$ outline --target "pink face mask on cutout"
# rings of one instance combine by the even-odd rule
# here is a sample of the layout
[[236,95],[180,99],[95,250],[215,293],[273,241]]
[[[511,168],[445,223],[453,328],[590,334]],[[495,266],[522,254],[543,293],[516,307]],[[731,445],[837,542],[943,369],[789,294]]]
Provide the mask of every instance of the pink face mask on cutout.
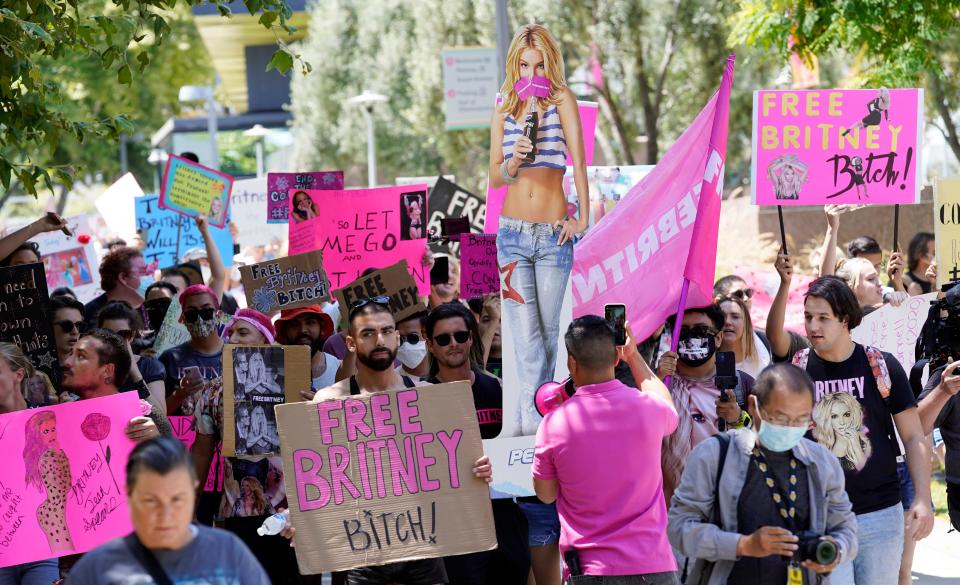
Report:
[[514,88],[518,96],[522,100],[526,100],[535,97],[544,98],[549,97],[550,91],[550,79],[538,76],[534,76],[531,78],[526,78],[522,77],[515,83]]

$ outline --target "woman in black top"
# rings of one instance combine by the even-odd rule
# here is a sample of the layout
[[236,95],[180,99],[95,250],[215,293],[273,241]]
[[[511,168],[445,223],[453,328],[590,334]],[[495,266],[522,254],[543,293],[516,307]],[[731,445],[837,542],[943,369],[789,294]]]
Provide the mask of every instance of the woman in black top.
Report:
[[908,269],[904,279],[907,291],[911,296],[915,296],[931,292],[935,283],[927,278],[925,274],[936,254],[935,239],[934,234],[926,232],[918,232],[911,240],[908,246]]

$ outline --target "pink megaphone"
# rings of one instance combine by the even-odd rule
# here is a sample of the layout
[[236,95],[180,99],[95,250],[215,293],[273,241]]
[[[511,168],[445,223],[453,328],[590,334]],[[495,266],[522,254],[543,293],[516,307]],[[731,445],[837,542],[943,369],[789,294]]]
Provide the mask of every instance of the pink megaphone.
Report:
[[559,382],[552,381],[542,384],[537,390],[535,394],[535,405],[536,409],[541,416],[545,416],[550,412],[557,408],[574,394],[575,390],[572,378],[568,378]]

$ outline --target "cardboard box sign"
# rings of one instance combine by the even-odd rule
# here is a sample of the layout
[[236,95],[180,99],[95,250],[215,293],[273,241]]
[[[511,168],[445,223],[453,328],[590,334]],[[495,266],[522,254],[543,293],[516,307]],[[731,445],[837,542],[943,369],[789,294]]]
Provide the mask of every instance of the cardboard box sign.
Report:
[[406,260],[402,260],[393,265],[357,279],[346,286],[333,292],[340,305],[342,314],[346,316],[351,306],[359,300],[381,296],[390,296],[390,308],[397,322],[401,321],[416,314],[427,310],[426,306],[419,299],[417,285],[408,270]]
[[310,348],[306,346],[283,346],[279,345],[243,346],[226,344],[223,353],[223,456],[248,456],[271,455],[279,453],[280,443],[274,406],[280,404],[302,401],[299,391],[311,389],[311,359]]
[[288,309],[312,305],[322,305],[329,297],[329,283],[323,267],[323,255],[319,250],[240,267],[241,280],[245,290],[248,306],[266,314]]
[[301,573],[312,574],[419,559],[462,554],[494,549],[497,544],[487,483],[473,477],[472,464],[484,454],[470,386],[466,381],[376,393],[315,403],[284,404],[276,407],[292,524],[296,529],[296,552]]

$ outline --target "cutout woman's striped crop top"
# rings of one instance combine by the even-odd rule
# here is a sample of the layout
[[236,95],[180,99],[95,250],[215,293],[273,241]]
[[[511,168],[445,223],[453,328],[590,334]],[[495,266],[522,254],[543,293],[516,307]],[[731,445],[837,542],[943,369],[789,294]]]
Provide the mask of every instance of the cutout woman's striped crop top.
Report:
[[[523,162],[519,168],[550,168],[566,170],[566,145],[557,108],[554,104],[546,110],[540,122],[536,143],[537,152],[533,163]],[[505,161],[513,157],[513,147],[518,137],[522,135],[525,122],[516,120],[508,113],[505,119],[503,145]]]

